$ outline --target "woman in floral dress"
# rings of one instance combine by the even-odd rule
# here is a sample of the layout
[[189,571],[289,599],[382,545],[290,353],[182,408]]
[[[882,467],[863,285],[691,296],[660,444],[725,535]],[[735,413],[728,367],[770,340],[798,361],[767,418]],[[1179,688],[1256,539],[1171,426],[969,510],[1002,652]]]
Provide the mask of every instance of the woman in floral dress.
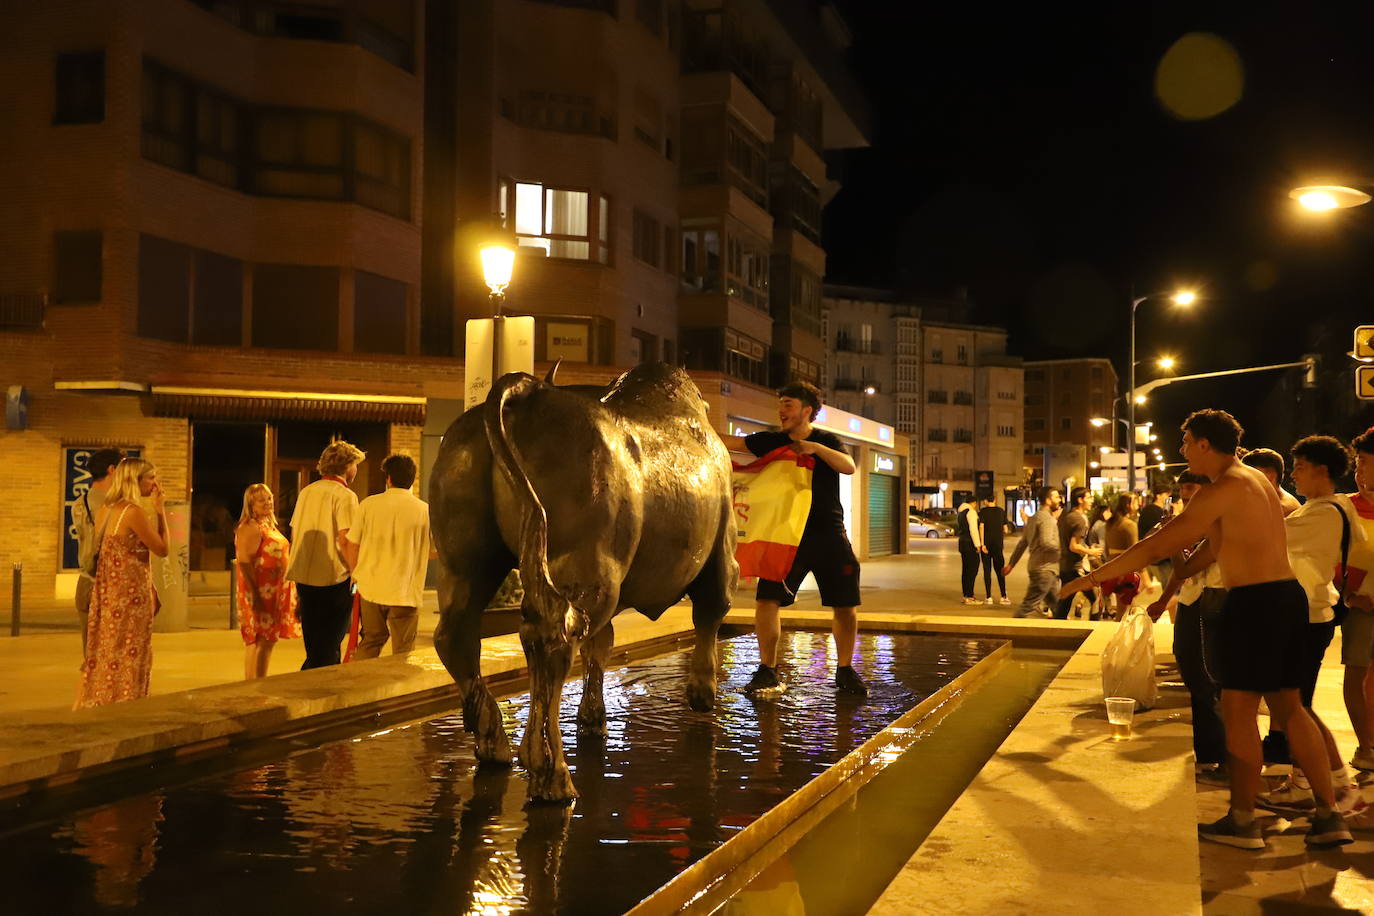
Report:
[[[75,708],[79,709],[145,697],[149,690],[152,659],[152,626],[155,610],[149,555],[167,556],[165,501],[152,464],[139,458],[125,458],[114,468],[112,483],[94,522],[100,545],[87,626],[87,653],[81,669],[81,681]],[[137,501],[150,496],[158,525],[155,530]]]
[[243,509],[235,537],[238,572],[236,594],[242,636],[246,647],[245,678],[252,679],[266,676],[271,653],[278,638],[295,638],[301,636],[297,613],[297,597],[294,583],[285,578],[290,550],[289,541],[278,528],[272,492],[266,484],[258,483],[246,488]]

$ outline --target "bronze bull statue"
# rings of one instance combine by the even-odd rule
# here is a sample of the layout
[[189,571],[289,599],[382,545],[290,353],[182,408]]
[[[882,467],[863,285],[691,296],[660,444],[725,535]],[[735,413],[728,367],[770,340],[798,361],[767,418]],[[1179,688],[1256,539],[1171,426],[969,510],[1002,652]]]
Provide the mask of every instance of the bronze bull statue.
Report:
[[500,711],[480,675],[480,617],[512,567],[519,567],[525,592],[519,634],[529,668],[531,703],[519,756],[529,773],[531,798],[565,802],[577,796],[563,754],[558,719],[562,688],[579,644],[584,668],[584,689],[578,715],[579,731],[606,734],[602,675],[613,644],[612,617],[627,607],[655,619],[685,596],[691,597],[696,636],[687,691],[690,708],[705,712],[715,705],[717,635],[737,580],[729,455],[709,422],[701,395],[686,373],[661,363],[632,368],[606,387],[560,387],[519,372],[499,378],[484,404],[467,411],[446,431],[430,480],[431,518],[441,569],[435,648],[463,695],[464,727],[474,734],[478,761],[510,763],[512,757]]

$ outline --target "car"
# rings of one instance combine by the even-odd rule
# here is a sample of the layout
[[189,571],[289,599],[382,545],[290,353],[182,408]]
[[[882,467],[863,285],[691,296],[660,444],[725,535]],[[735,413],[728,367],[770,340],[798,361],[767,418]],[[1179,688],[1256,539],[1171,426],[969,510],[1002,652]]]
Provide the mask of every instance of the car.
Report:
[[955,529],[945,522],[913,514],[909,516],[909,524],[908,528],[910,537],[942,538],[955,536]]

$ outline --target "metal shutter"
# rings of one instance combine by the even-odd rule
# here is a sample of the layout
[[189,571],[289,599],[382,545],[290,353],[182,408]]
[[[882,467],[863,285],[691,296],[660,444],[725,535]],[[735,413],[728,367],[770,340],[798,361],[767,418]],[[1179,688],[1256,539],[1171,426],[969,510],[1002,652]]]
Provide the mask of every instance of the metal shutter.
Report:
[[896,492],[901,478],[870,474],[868,481],[868,556],[892,555],[895,551],[894,536],[894,508],[897,503]]

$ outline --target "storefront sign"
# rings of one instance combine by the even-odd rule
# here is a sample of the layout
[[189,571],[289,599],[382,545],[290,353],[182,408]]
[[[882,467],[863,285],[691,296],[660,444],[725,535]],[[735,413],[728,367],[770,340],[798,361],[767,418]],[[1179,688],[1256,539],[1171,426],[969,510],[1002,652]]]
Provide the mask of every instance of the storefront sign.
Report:
[[990,470],[980,470],[975,472],[975,497],[979,500],[994,500],[994,472]]
[[550,321],[545,326],[546,359],[550,361],[563,360],[569,362],[590,362],[590,326],[586,324]]
[[[89,489],[92,482],[87,463],[93,452],[104,446],[68,447],[63,450],[64,462],[62,557],[62,570],[77,570],[79,562],[78,553],[79,548],[72,514],[73,506]],[[141,447],[121,447],[128,457],[140,457]]]
[[886,473],[896,473],[896,461],[895,456],[878,453],[874,453],[874,471]]

